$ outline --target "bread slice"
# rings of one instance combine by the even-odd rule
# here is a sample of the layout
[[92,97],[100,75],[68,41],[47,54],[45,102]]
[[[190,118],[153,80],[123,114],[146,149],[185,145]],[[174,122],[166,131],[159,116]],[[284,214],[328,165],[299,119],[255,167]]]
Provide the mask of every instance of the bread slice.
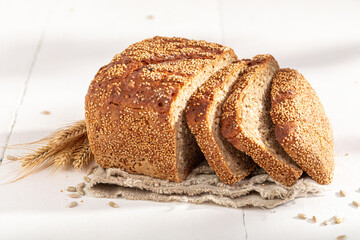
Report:
[[187,126],[185,114],[186,105],[192,94],[212,75],[218,70],[228,65],[237,59],[232,49],[217,44],[181,38],[153,37],[131,45],[121,53],[115,56],[109,64],[101,68],[90,85],[86,98],[85,105],[86,121],[90,146],[97,162],[104,168],[119,168],[131,173],[144,174],[150,176],[179,182],[183,180],[196,164],[204,158],[193,136]]
[[277,141],[274,132],[275,126],[272,122],[270,115],[271,100],[270,95],[271,86],[273,77],[279,67],[275,59],[270,55],[259,55],[254,57],[248,65],[248,70],[241,77],[222,107],[221,129],[223,136],[238,149],[246,153],[275,180],[286,186],[290,186],[302,175],[302,171],[296,163],[294,162]]
[[334,170],[334,147],[332,129],[330,122],[319,99],[314,90],[309,83],[297,70],[289,69],[280,69],[275,75],[272,86],[271,95],[271,100],[272,104],[271,111],[271,116],[275,126],[275,132],[276,138],[285,150],[303,170],[307,172],[314,180],[320,184],[327,184],[332,181]]
[[222,182],[233,185],[238,182],[251,173],[256,166],[252,159],[244,153],[238,150],[222,136],[220,129],[220,125],[221,107],[223,103],[228,96],[232,87],[237,81],[248,65],[246,61],[238,61],[220,70],[205,82],[192,96],[188,105],[186,113],[187,118],[187,122],[192,133],[193,133],[200,148],[212,169],[213,169]]

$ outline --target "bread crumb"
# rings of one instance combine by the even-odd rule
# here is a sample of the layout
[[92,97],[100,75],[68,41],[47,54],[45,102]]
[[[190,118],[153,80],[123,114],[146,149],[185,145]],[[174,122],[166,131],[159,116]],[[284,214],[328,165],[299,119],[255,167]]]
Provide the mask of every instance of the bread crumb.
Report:
[[313,215],[312,220],[315,224],[317,221],[317,220],[316,216],[314,216]]
[[148,15],[147,18],[149,20],[153,20],[154,18],[154,16],[152,15]]
[[341,235],[337,237],[337,240],[342,240],[346,239],[346,235]]

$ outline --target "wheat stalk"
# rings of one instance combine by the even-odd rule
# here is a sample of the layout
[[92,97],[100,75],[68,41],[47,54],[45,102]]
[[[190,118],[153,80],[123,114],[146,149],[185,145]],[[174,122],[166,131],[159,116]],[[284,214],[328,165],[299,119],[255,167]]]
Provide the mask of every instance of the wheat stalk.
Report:
[[49,144],[60,145],[67,144],[65,143],[70,142],[74,140],[74,138],[78,138],[80,136],[85,135],[87,134],[85,121],[81,120],[70,125],[67,128],[61,129],[51,135],[49,142]]
[[73,158],[74,153],[78,151],[78,149],[83,147],[83,141],[84,137],[80,137],[82,138],[77,139],[76,143],[75,140],[70,146],[66,147],[54,157],[53,162],[54,162],[54,166],[53,173],[60,167],[72,166]]
[[78,149],[74,154],[73,160],[74,158],[73,165],[74,167],[78,169],[82,169],[83,166],[88,164],[89,163],[92,156],[91,150],[89,144],[87,137],[86,139],[84,139],[84,140],[82,148]]
[[13,161],[20,161],[21,165],[19,173],[17,177],[14,181],[21,179],[36,171],[50,166],[54,166],[53,172],[57,170],[60,167],[71,166],[75,167],[79,170],[88,165],[89,161],[93,158],[87,136],[86,125],[84,120],[81,120],[55,132],[48,137],[34,143],[46,142],[46,144],[37,148],[32,152],[23,156],[21,156]]

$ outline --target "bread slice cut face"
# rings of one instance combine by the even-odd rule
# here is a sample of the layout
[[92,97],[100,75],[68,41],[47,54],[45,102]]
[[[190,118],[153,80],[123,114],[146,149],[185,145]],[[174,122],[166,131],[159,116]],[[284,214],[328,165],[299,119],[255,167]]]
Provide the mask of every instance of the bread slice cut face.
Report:
[[291,158],[277,141],[275,135],[275,126],[272,121],[270,116],[271,104],[270,94],[272,81],[275,73],[278,71],[279,67],[275,59],[270,55],[257,55],[248,64],[248,68],[233,88],[230,95],[222,106],[221,131],[225,138],[230,142],[238,149],[246,153],[276,181],[284,185],[289,186],[293,184],[302,174],[302,170]]
[[221,113],[221,107],[229,95],[232,88],[247,67],[247,61],[238,61],[220,70],[207,80],[192,96],[188,105],[186,113],[188,125],[191,131],[194,135],[199,146],[210,166],[215,172],[222,182],[233,185],[238,182],[251,173],[256,166],[252,159],[243,152],[238,150],[222,136],[220,123]]

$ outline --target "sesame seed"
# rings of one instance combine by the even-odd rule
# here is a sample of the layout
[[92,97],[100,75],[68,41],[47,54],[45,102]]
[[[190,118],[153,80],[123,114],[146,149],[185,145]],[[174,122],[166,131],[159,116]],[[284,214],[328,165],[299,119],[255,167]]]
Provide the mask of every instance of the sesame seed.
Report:
[[78,198],[82,197],[78,194],[74,193],[73,194],[69,194],[67,195],[71,198]]
[[344,220],[345,219],[337,216],[334,216],[334,222],[335,224],[339,224],[343,222]]
[[296,216],[299,218],[304,220],[307,219],[306,215],[302,213],[300,213]]
[[52,113],[50,111],[46,110],[45,110],[41,112],[43,115],[50,115]]
[[85,182],[82,182],[78,184],[77,187],[77,188],[81,188],[81,189],[85,188],[86,185]]
[[10,160],[12,160],[13,161],[17,159],[16,157],[11,155],[7,155],[7,159]]
[[342,190],[341,189],[339,193],[341,197],[345,197],[346,196],[346,192]]
[[67,189],[68,192],[76,192],[76,188],[72,186],[69,186]]
[[76,201],[74,201],[70,203],[66,206],[69,208],[73,208],[79,205],[78,204]]
[[109,201],[109,206],[113,207],[114,208],[119,208],[119,207],[116,203],[111,201],[110,203]]
[[84,175],[84,180],[88,183],[90,183],[91,179],[89,177],[85,176]]

